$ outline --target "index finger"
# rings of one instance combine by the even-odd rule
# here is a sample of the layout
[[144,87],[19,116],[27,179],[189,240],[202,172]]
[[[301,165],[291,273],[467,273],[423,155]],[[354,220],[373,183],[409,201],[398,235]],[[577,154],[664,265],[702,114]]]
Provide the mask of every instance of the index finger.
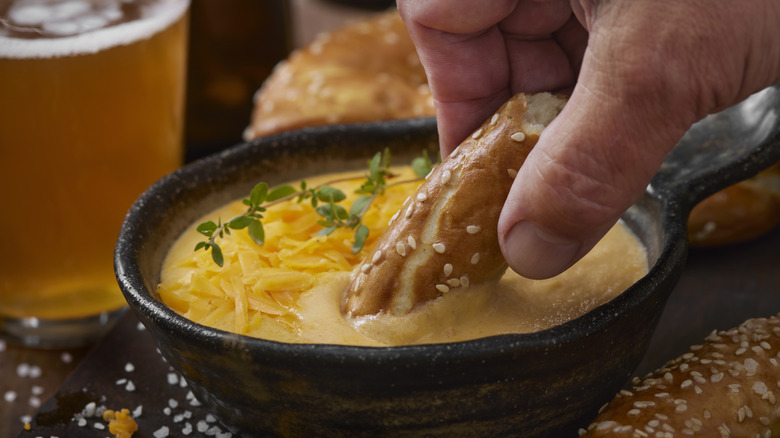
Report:
[[[471,132],[513,94],[519,91],[542,91],[562,81],[554,78],[562,71],[569,71],[565,56],[551,55],[557,48],[550,35],[565,23],[571,15],[568,3],[562,0],[539,2],[527,0],[504,0],[487,3],[477,0],[399,0],[398,5],[428,76],[429,85],[437,107],[437,115],[442,153],[446,156]],[[531,70],[545,73],[518,80],[512,76],[520,76]],[[552,65],[544,59],[556,59]]]

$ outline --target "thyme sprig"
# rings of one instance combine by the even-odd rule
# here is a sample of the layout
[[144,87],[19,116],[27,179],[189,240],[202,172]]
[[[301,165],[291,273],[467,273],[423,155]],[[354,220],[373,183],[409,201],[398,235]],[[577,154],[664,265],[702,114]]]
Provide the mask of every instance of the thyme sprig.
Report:
[[[222,268],[224,261],[222,249],[217,240],[231,234],[231,230],[247,229],[249,236],[257,245],[262,246],[265,240],[265,233],[262,222],[263,214],[270,206],[283,202],[295,200],[299,203],[308,200],[317,213],[322,217],[317,223],[324,228],[317,234],[326,236],[340,228],[354,229],[354,239],[351,251],[356,254],[363,248],[369,235],[369,228],[362,223],[363,216],[377,197],[383,194],[387,188],[402,184],[419,181],[431,171],[433,165],[425,149],[422,156],[412,160],[412,167],[417,178],[399,181],[390,184],[386,181],[395,177],[390,171],[391,158],[389,148],[374,155],[368,163],[368,171],[364,176],[334,179],[310,188],[304,179],[297,188],[286,183],[270,189],[268,183],[262,182],[255,185],[248,196],[241,202],[248,207],[245,212],[223,223],[221,219],[203,222],[197,226],[196,231],[208,239],[196,243],[195,250],[210,250],[213,262]],[[362,195],[355,199],[348,210],[338,203],[346,199],[346,194],[331,185],[340,182],[351,181],[365,179],[356,193]]]

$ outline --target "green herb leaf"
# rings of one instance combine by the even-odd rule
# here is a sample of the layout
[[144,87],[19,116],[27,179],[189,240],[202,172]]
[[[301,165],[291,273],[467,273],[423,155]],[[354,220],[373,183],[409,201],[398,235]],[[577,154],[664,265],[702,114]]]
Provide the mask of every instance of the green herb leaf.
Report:
[[320,205],[315,208],[315,211],[321,216],[327,219],[332,221],[335,217],[332,210],[329,205]]
[[326,228],[331,227],[336,227],[336,225],[334,221],[330,220],[321,220],[317,221],[318,226],[319,225]]
[[242,215],[236,217],[232,219],[228,222],[227,226],[233,229],[242,229],[248,226],[255,221],[252,217]]
[[201,223],[196,229],[199,233],[207,237],[211,237],[218,228],[217,224],[212,221],[206,221],[208,222]]
[[371,203],[373,198],[372,196],[365,196],[365,195],[357,198],[353,203],[350,209],[350,216],[360,216],[364,211]]
[[218,244],[212,242],[206,246],[208,246],[211,248],[212,254],[212,259],[219,267],[223,267],[224,260],[222,250]]
[[264,243],[265,236],[264,229],[262,223],[258,220],[253,220],[248,227],[248,233],[250,237],[257,245],[262,246]]
[[272,189],[268,194],[266,198],[266,202],[271,202],[294,194],[299,192],[295,188],[290,185],[281,185]]
[[328,202],[332,200],[334,202],[340,202],[346,198],[346,194],[342,191],[331,186],[326,185],[321,187],[317,191],[317,197],[320,201],[324,202]]
[[250,202],[252,206],[258,206],[262,204],[266,199],[268,192],[268,183],[263,182],[256,184],[250,193]]
[[376,189],[376,185],[371,181],[370,180],[366,180],[366,182],[355,192],[358,194],[371,194],[375,193]]
[[343,207],[332,202],[329,205],[329,206],[333,213],[333,217],[338,219],[341,220],[345,220],[349,219],[349,215],[346,209]]
[[376,153],[369,162],[369,178],[372,180],[376,180],[379,174],[380,168],[382,161],[382,153]]
[[382,167],[385,169],[389,169],[391,165],[391,154],[390,149],[386,147],[384,150],[382,163]]
[[329,235],[339,227],[335,226],[330,226],[325,228],[324,228],[317,233],[317,235],[322,235],[326,236]]
[[413,160],[411,165],[413,170],[415,174],[418,178],[423,178],[429,174],[433,166],[428,153],[424,148],[422,152],[422,157],[418,157]]
[[207,242],[203,241],[197,243],[194,249],[194,251],[197,251],[201,249],[206,247],[208,244]]
[[353,254],[357,254],[363,247],[369,234],[369,229],[367,226],[360,224],[362,225],[358,226],[354,234],[354,240],[353,244],[352,249]]

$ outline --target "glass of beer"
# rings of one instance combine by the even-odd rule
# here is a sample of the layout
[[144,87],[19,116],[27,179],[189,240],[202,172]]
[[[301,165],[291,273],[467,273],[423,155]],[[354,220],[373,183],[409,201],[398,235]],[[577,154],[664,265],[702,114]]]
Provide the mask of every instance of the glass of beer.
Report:
[[126,307],[117,285],[113,271],[113,250],[123,217],[135,199],[153,182],[181,165],[183,158],[183,125],[189,0],[0,0],[0,191],[0,231],[0,335],[30,345],[59,347],[93,342]]

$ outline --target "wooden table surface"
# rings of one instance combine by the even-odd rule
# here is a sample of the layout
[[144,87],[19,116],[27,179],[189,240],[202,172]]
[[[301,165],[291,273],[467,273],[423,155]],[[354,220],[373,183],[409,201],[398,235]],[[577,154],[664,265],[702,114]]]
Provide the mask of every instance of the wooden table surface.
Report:
[[[25,348],[8,343],[0,343],[0,395],[0,437],[72,436],[101,437],[110,435],[96,423],[106,424],[96,417],[88,419],[83,427],[71,419],[91,401],[111,409],[126,408],[132,410],[143,408],[138,420],[140,429],[136,437],[150,437],[161,428],[168,427],[173,437],[190,427],[193,437],[208,436],[197,428],[215,435],[218,426],[208,414],[207,410],[192,399],[186,386],[160,357],[149,334],[139,326],[133,314],[128,311],[111,332],[93,347],[63,350],[42,350]],[[780,228],[756,241],[728,247],[692,250],[680,282],[671,296],[646,356],[635,374],[642,375],[660,366],[668,360],[687,351],[688,346],[698,343],[713,329],[728,329],[750,317],[769,316],[780,312]],[[32,422],[32,430],[28,432],[22,430],[25,418]]]

